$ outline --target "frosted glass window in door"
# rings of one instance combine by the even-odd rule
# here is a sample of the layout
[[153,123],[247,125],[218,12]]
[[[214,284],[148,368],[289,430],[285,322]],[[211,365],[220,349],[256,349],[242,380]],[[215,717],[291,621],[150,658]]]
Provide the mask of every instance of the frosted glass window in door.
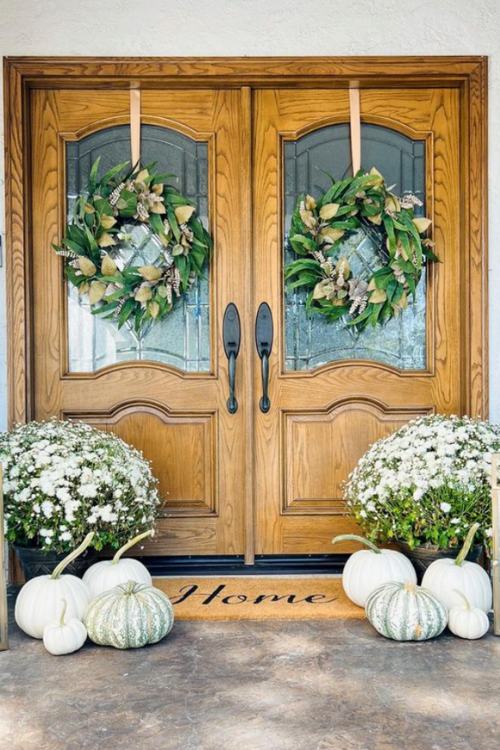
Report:
[[[68,328],[69,372],[90,372],[116,363],[139,360],[151,360],[170,365],[187,372],[206,372],[210,370],[209,288],[207,270],[206,276],[198,281],[165,319],[152,323],[138,336],[127,323],[118,331],[116,324],[91,314],[90,307],[85,299],[80,297],[73,285],[68,285]],[[168,180],[195,204],[199,215],[206,227],[208,220],[208,144],[194,141],[186,136],[170,129],[149,125],[141,125],[141,159],[144,164],[156,162],[159,172],[174,175]],[[130,127],[125,125],[108,128],[66,145],[66,179],[68,216],[71,212],[75,199],[86,187],[91,167],[97,157],[101,157],[100,169],[104,172],[114,165],[130,158]],[[121,251],[126,264],[137,265],[153,263],[162,248],[145,225],[129,225],[130,238]]]
[[[331,362],[346,360],[369,360],[384,363],[403,370],[421,370],[426,368],[426,279],[424,270],[415,301],[398,317],[383,326],[369,327],[358,333],[341,321],[329,323],[320,316],[308,316],[305,307],[306,292],[285,290],[285,366],[287,370],[310,370]],[[296,140],[284,142],[284,227],[286,233],[298,196],[305,193],[317,196],[331,185],[330,175],[340,179],[350,175],[350,138],[348,125],[340,124],[321,128]],[[425,203],[425,144],[421,141],[415,141],[393,130],[375,125],[362,124],[362,167],[368,169],[376,165],[396,194],[413,193]],[[339,254],[347,256],[354,275],[361,273],[365,276],[381,265],[370,240],[361,232],[346,239]],[[285,266],[297,257],[292,251],[285,234],[284,261]],[[417,215],[425,215],[424,205],[416,210]]]

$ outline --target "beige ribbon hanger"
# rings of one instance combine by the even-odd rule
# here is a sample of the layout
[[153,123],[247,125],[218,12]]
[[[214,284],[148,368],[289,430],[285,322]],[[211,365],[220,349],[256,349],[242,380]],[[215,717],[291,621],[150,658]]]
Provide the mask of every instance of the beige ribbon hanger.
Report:
[[350,125],[351,156],[353,176],[361,169],[361,130],[360,107],[360,91],[358,87],[351,84],[349,88]]
[[130,89],[130,129],[131,151],[131,162],[133,168],[140,162],[140,154],[141,118],[141,94],[140,89]]

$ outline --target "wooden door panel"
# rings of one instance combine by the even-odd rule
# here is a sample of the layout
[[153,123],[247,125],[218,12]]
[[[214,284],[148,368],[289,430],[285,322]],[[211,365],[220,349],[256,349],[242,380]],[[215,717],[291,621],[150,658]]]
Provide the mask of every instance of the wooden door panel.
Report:
[[[455,89],[382,90],[366,89],[361,94],[361,121],[383,127],[423,144],[426,166],[424,179],[426,212],[433,220],[433,236],[441,263],[428,271],[425,304],[425,364],[417,369],[404,369],[367,358],[351,359],[347,356],[303,369],[286,369],[284,281],[283,277],[286,204],[289,186],[285,173],[285,145],[350,119],[347,90],[277,90],[256,91],[254,101],[254,242],[255,306],[266,300],[271,307],[275,326],[270,382],[271,411],[267,414],[256,413],[255,441],[257,553],[294,553],[331,552],[331,536],[354,529],[354,523],[343,515],[342,483],[368,446],[412,418],[435,411],[461,412],[465,405],[462,375],[466,338],[464,321],[456,290],[465,288],[459,231],[460,221],[460,97]],[[308,192],[315,193],[315,180],[308,160]],[[254,375],[257,401],[260,377],[256,367]],[[304,163],[297,161],[296,170],[306,175]],[[363,167],[377,166],[384,173],[384,163],[367,164]]]
[[284,483],[282,515],[312,515],[325,514],[342,515],[345,511],[343,500],[343,485],[351,469],[371,444],[395,431],[409,420],[429,413],[424,409],[413,411],[409,408],[386,408],[372,399],[341,402],[323,413],[307,410],[300,412],[282,412],[282,454],[280,458],[283,466]]
[[[68,352],[67,296],[62,260],[51,251],[51,243],[59,241],[64,228],[67,190],[65,186],[66,144],[129,121],[129,94],[125,91],[32,91],[33,251],[34,307],[34,383],[36,418],[58,417],[83,419],[101,429],[112,431],[144,452],[157,476],[163,502],[157,536],[145,549],[150,554],[243,554],[245,550],[245,512],[248,487],[241,474],[232,468],[244,466],[247,453],[248,410],[242,409],[232,416],[227,410],[227,364],[221,341],[221,323],[225,306],[232,301],[244,312],[248,294],[244,286],[248,275],[249,253],[243,251],[248,236],[238,217],[244,216],[247,185],[241,179],[249,145],[239,137],[244,110],[241,90],[143,91],[141,104],[142,122],[186,135],[194,141],[208,144],[208,197],[210,226],[215,248],[209,271],[210,366],[207,372],[184,371],[164,362],[130,359],[85,372],[70,370]],[[249,374],[238,366],[237,396],[242,403],[249,404]],[[248,344],[242,344],[241,359]]]
[[[216,511],[217,466],[216,453],[217,418],[215,413],[176,414],[167,412],[162,406],[143,403],[123,406],[98,416],[95,412],[69,412],[64,415],[71,419],[81,419],[100,429],[113,432],[126,442],[140,450],[151,460],[153,473],[158,480],[160,494],[163,499],[162,516],[189,515],[214,515]],[[191,471],[178,471],[181,466],[189,466]]]

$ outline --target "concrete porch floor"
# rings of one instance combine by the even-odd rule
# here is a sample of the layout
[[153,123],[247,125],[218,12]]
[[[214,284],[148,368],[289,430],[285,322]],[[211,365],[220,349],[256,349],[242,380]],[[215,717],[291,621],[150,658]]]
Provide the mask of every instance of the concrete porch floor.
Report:
[[172,634],[160,644],[142,650],[123,652],[87,644],[79,653],[64,657],[51,657],[40,642],[24,636],[12,621],[10,651],[0,653],[0,750],[119,750],[380,750],[492,750],[500,746],[500,639],[490,635],[478,642],[466,642],[447,634],[436,640],[418,644],[400,644],[380,638],[365,621],[176,623]]

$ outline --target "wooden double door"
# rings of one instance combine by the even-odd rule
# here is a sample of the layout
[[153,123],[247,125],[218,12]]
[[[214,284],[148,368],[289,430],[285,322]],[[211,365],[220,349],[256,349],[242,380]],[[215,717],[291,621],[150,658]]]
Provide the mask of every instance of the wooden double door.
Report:
[[[63,83],[33,89],[30,94],[31,269],[33,328],[33,416],[81,419],[116,434],[141,449],[152,462],[163,501],[157,535],[145,551],[155,555],[242,555],[250,563],[255,555],[331,553],[331,536],[356,529],[344,510],[341,485],[367,446],[414,417],[433,412],[459,413],[470,410],[466,251],[462,232],[464,197],[461,91],[453,86],[368,88],[361,93],[362,167],[377,166],[396,191],[417,193],[433,221],[433,237],[441,263],[428,271],[415,304],[389,325],[356,335],[342,326],[307,317],[302,294],[286,290],[282,270],[291,257],[286,235],[297,195],[325,190],[331,173],[340,178],[349,173],[349,97],[347,87],[275,87],[145,88],[141,95],[141,149],[143,162],[155,161],[195,203],[215,242],[208,273],[168,319],[156,324],[140,338],[126,328],[119,330],[95,317],[64,281],[62,261],[50,248],[60,238],[74,197],[84,189],[91,164],[100,155],[103,169],[130,157],[129,91],[115,88],[65,88]],[[229,380],[223,333],[224,314],[231,302],[238,310],[241,332],[235,379],[236,412],[228,410]],[[263,362],[255,341],[263,336],[255,318],[263,302],[269,366],[269,409],[262,410]],[[129,261],[151,259],[150,237],[144,232],[134,239]],[[375,261],[370,243],[358,238],[347,250],[366,267]]]

